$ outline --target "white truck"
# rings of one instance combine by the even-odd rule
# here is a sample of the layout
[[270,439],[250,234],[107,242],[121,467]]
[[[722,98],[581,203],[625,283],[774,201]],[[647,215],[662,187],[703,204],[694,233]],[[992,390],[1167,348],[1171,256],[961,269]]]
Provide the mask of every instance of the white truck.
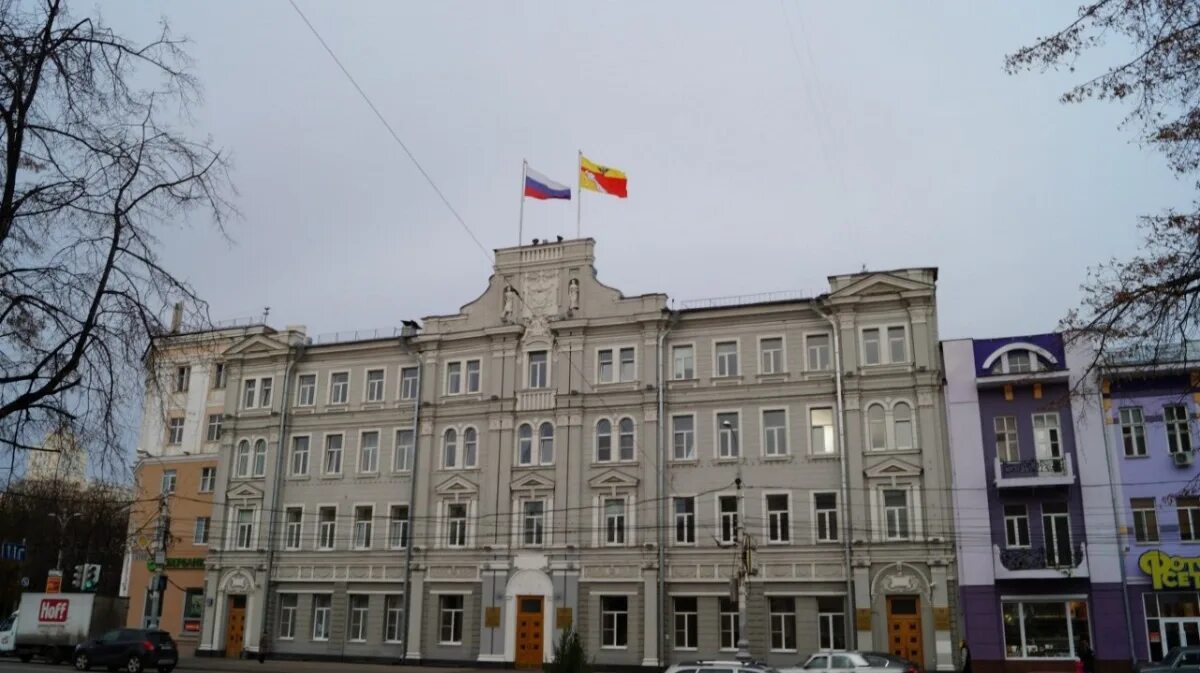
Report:
[[[87,593],[24,593],[21,598],[15,620],[7,633],[12,643],[12,652],[25,663],[37,656],[55,663],[71,660],[76,645],[97,638],[107,631],[121,627],[124,620],[127,600],[102,597]],[[0,633],[0,639],[5,638],[5,633]]]

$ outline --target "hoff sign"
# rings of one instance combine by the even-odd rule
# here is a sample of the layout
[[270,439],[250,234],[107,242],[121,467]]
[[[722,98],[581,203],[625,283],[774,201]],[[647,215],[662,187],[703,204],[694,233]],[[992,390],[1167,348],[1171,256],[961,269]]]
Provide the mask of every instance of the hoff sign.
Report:
[[1139,559],[1139,566],[1142,571],[1151,578],[1154,590],[1187,588],[1196,589],[1200,588],[1200,557],[1191,557],[1173,556],[1157,550],[1151,550],[1142,554]]
[[52,623],[59,624],[67,622],[69,607],[69,599],[43,599],[40,604],[38,619],[38,623]]

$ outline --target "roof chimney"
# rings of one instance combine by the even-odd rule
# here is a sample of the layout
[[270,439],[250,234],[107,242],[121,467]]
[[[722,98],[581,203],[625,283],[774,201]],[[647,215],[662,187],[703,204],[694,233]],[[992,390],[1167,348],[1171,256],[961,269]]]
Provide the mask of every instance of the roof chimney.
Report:
[[181,326],[183,315],[183,302],[177,302],[173,305],[172,316],[170,326],[170,333],[175,334],[179,333]]

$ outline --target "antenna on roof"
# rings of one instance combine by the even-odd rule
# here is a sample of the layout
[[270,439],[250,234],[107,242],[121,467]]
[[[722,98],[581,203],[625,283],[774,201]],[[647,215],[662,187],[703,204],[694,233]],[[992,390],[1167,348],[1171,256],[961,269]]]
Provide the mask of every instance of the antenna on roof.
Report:
[[269,315],[271,308],[270,306],[265,306],[263,310],[262,317],[262,323],[265,324],[267,323]]

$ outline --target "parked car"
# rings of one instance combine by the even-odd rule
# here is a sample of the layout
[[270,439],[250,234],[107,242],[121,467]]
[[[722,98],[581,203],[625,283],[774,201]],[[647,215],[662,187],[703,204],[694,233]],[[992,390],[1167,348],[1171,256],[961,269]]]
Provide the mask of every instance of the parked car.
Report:
[[748,660],[734,660],[700,660],[685,662],[673,665],[667,669],[665,673],[780,673],[763,662]]
[[904,658],[890,653],[878,652],[863,652],[862,654],[873,667],[884,667],[892,671],[899,673],[923,673],[922,667],[913,662]]
[[1156,662],[1139,662],[1135,668],[1136,673],[1195,673],[1200,671],[1200,647],[1176,647],[1168,651],[1163,660]]
[[97,639],[88,641],[76,646],[73,662],[76,671],[88,671],[94,666],[105,666],[111,671],[122,670],[128,673],[140,673],[148,669],[156,669],[161,673],[171,673],[178,661],[178,650],[171,636],[166,631],[141,629],[118,629],[107,632]]
[[780,669],[781,673],[898,673],[904,670],[882,657],[860,652],[819,652],[811,655],[808,659],[794,667],[784,667]]

